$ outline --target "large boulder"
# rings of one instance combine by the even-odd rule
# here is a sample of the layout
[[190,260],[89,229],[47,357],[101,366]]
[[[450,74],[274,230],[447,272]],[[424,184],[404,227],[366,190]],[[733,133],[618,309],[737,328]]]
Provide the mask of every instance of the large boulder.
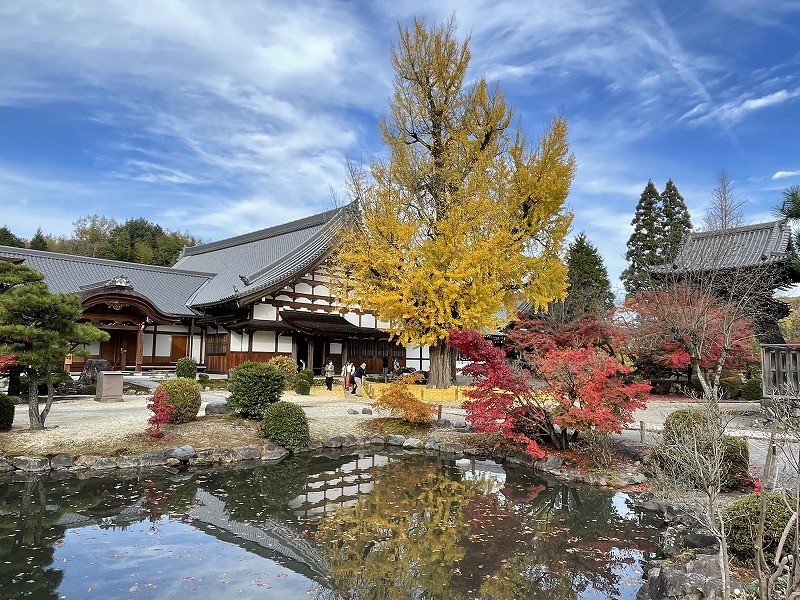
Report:
[[99,359],[89,358],[85,363],[81,374],[77,382],[79,387],[97,383],[98,375],[99,371],[107,371],[111,370],[111,366],[110,362],[104,359]]

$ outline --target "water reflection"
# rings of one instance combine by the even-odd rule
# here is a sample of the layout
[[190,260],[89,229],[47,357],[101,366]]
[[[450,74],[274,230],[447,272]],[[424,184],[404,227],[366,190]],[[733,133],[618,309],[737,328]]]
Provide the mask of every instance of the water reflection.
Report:
[[227,598],[314,597],[322,599],[450,598],[633,598],[640,584],[642,560],[654,552],[655,526],[625,503],[625,496],[588,488],[574,488],[481,461],[444,461],[417,456],[364,454],[292,459],[273,466],[239,467],[174,474],[145,472],[112,477],[53,475],[6,478],[0,485],[0,598],[115,598],[137,593],[139,598]]

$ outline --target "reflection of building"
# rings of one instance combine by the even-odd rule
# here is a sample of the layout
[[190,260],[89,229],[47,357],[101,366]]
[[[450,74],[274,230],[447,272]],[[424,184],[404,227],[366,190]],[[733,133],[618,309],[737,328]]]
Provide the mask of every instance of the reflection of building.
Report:
[[[181,357],[192,356],[210,372],[222,373],[247,360],[265,361],[277,355],[289,356],[320,373],[325,360],[330,356],[339,370],[344,361],[366,362],[368,372],[379,373],[383,358],[419,369],[428,369],[427,348],[401,347],[391,342],[381,328],[388,324],[379,322],[369,310],[347,311],[338,306],[329,288],[326,268],[338,231],[352,220],[352,208],[345,207],[266,229],[184,250],[174,268],[162,267],[0,246],[0,259],[23,263],[42,273],[51,291],[76,294],[83,304],[82,319],[110,333],[110,341],[88,348],[92,356],[106,359],[116,368],[140,371],[144,367],[171,366]],[[72,362],[72,371],[79,371],[83,363]]]
[[232,538],[225,540],[240,545],[245,541],[254,544],[266,551],[266,557],[276,559],[283,563],[287,559],[292,561],[292,570],[318,581],[322,581],[327,574],[328,567],[324,557],[317,550],[314,544],[302,536],[289,525],[274,518],[269,517],[256,524],[243,523],[230,519],[227,515],[225,502],[207,491],[199,489],[196,495],[196,503],[189,513],[191,519],[190,524],[217,538],[223,538],[230,534]]
[[391,462],[388,457],[382,455],[355,456],[352,460],[334,469],[322,471],[311,476],[306,480],[303,493],[287,504],[297,516],[305,518],[320,514],[326,514],[329,507],[336,508],[355,505],[359,497],[372,491],[373,481],[371,469],[378,466],[383,466]]

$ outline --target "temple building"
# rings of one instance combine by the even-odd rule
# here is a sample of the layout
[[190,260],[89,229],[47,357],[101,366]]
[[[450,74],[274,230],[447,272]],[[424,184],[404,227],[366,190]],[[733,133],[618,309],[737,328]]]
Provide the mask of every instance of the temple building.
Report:
[[[425,370],[429,369],[427,347],[404,347],[390,341],[382,324],[369,309],[347,310],[338,305],[329,288],[326,269],[338,231],[352,218],[352,208],[343,207],[263,230],[185,249],[174,267],[164,267],[0,246],[0,259],[22,263],[43,274],[50,291],[78,295],[83,305],[82,319],[111,334],[109,341],[88,347],[90,357],[107,359],[115,369],[137,371],[174,366],[178,359],[190,355],[210,373],[223,373],[247,360],[266,361],[275,356],[286,355],[318,374],[329,356],[339,370],[344,362],[367,363],[367,372],[380,372],[384,356],[392,365],[396,358],[400,365]],[[70,371],[80,371],[83,362],[67,363]]]

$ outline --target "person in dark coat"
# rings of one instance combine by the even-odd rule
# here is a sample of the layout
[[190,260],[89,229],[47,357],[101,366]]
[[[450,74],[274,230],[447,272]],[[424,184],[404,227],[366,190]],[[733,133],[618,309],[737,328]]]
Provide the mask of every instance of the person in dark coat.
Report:
[[352,393],[362,397],[362,393],[364,382],[366,375],[366,363],[361,363],[361,365],[356,368],[354,375],[355,385]]

